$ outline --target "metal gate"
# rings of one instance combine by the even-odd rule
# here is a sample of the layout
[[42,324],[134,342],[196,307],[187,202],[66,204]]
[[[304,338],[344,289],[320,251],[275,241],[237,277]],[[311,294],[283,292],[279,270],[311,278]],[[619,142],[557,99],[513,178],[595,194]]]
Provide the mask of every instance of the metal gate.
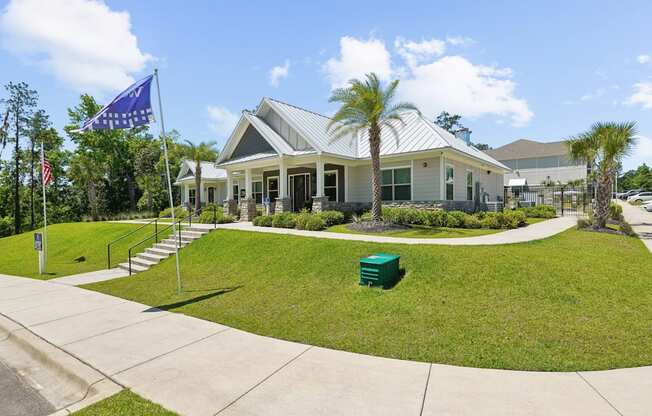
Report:
[[593,186],[578,186],[556,185],[551,186],[537,185],[532,186],[526,185],[522,186],[505,187],[504,192],[505,207],[509,209],[514,209],[520,207],[543,205],[550,205],[554,207],[558,216],[584,216],[588,214],[592,208],[593,196]]

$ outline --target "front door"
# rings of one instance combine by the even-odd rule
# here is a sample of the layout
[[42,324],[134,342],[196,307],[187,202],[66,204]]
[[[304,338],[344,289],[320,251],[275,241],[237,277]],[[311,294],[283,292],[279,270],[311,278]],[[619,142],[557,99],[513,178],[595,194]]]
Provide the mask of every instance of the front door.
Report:
[[212,204],[213,203],[215,202],[215,188],[213,187],[209,187],[208,190],[208,203]]
[[309,174],[299,174],[290,176],[290,196],[292,204],[292,211],[299,211],[306,207],[307,203],[309,200]]

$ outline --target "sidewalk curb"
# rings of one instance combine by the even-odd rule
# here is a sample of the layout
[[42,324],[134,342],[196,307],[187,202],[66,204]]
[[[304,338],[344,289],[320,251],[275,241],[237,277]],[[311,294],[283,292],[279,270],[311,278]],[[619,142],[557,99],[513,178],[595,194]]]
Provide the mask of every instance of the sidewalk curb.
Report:
[[25,377],[28,382],[37,386],[39,393],[57,409],[53,414],[57,416],[66,415],[119,392],[123,387],[95,369],[89,366],[63,350],[41,338],[22,325],[0,314],[0,349],[4,362]]

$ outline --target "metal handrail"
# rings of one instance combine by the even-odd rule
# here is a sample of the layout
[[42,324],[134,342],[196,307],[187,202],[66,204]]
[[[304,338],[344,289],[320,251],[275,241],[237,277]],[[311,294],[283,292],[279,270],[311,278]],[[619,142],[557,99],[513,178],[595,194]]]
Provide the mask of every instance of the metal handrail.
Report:
[[122,240],[127,237],[139,231],[149,225],[153,222],[155,226],[155,234],[158,228],[158,220],[165,217],[158,217],[152,220],[151,220],[137,228],[122,236],[114,240],[110,241],[107,245],[107,268],[110,269],[111,267],[111,245],[117,242]]
[[[181,225],[181,223],[187,220],[190,228],[192,225],[192,217],[195,216],[200,215],[204,208],[199,209],[194,211],[187,216],[179,219],[166,227],[160,230],[156,230],[154,235],[146,238],[131,246],[128,250],[128,255],[129,275],[132,275],[132,250],[140,245],[145,242],[150,240],[151,238],[155,238],[156,243],[158,243],[158,235],[171,228],[176,225]],[[176,241],[177,248],[181,248],[181,227],[179,226]],[[218,227],[217,226],[217,217],[216,212],[217,208],[213,205],[213,218],[214,228]]]

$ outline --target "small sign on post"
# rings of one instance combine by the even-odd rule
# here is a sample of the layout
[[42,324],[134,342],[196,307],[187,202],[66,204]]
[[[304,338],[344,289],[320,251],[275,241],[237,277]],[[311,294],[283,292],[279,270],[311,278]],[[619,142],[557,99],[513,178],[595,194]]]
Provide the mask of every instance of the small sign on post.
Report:
[[266,215],[269,215],[270,213],[271,200],[269,196],[267,196],[263,199],[263,203],[265,208]]
[[38,251],[39,257],[39,274],[45,274],[45,261],[43,247],[43,233],[34,233],[34,251]]

